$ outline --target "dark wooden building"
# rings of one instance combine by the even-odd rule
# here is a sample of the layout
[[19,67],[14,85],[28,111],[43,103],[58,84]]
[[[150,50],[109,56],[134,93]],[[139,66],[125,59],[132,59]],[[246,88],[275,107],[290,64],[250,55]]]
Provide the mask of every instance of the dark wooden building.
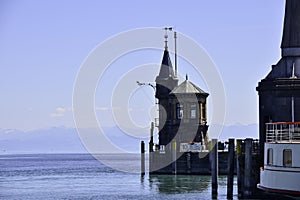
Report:
[[289,122],[300,121],[300,109],[295,109],[300,107],[300,0],[286,0],[284,24],[281,47],[281,58],[277,64],[272,66],[272,68],[268,75],[258,83],[257,89],[259,97],[259,130],[261,155],[261,163],[263,163],[264,144],[266,139],[266,122]]
[[210,169],[210,165],[207,147],[208,140],[207,135],[207,129],[208,131],[206,105],[208,94],[188,80],[188,75],[182,83],[178,85],[178,81],[177,72],[173,69],[166,41],[165,48],[159,73],[155,80],[156,84],[156,92],[155,96],[158,100],[159,110],[159,117],[157,126],[159,130],[158,144],[153,146],[153,137],[151,137],[150,146],[150,173],[160,173],[169,174],[173,173],[182,174],[208,174]]
[[178,79],[172,65],[168,50],[166,45],[164,52],[159,74],[156,78],[156,98],[158,99],[159,111],[159,145],[166,145],[175,140],[179,146],[182,143],[191,143],[193,142],[202,143],[206,137],[207,128],[206,121],[207,117],[206,106],[206,99],[209,94],[205,92],[188,80],[188,76],[186,74],[186,80],[179,85],[178,84]]

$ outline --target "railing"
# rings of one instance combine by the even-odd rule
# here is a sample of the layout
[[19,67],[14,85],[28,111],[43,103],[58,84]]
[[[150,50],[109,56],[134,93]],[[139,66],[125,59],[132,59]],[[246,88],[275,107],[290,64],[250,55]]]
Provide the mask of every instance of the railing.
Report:
[[266,141],[269,142],[300,142],[300,122],[278,122],[274,123],[266,123]]

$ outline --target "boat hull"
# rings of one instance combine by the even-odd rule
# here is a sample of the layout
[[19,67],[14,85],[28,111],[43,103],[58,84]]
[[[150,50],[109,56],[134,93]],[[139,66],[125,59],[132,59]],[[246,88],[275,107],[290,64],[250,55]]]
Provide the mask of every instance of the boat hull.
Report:
[[[257,187],[265,191],[291,195],[296,196],[300,196],[300,162],[298,157],[300,153],[300,143],[265,143],[265,149],[264,166],[260,172],[260,182]],[[287,162],[288,159],[283,158],[285,157],[284,151],[290,151],[290,157],[291,161]]]
[[265,169],[261,170],[260,177],[261,182],[258,184],[258,188],[268,192],[273,192],[282,194],[286,194],[300,196],[300,171],[293,170],[289,171],[288,169],[284,169],[282,170],[272,168],[274,169]]
[[273,193],[277,193],[282,195],[282,194],[294,196],[300,197],[300,193],[299,191],[283,190],[279,189],[269,188],[262,186],[259,184],[257,186],[258,188],[267,192]]

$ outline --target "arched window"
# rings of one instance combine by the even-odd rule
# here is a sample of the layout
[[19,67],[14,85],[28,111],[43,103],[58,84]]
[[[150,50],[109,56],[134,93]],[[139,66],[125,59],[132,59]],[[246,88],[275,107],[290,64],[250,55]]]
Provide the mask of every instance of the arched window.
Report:
[[274,149],[271,148],[267,149],[267,165],[273,165],[273,150]]
[[206,121],[206,103],[203,103],[202,106],[202,121]]
[[284,149],[283,152],[283,166],[288,167],[292,166],[292,150],[290,149]]
[[196,104],[191,104],[190,109],[190,118],[192,119],[196,119],[197,114],[196,110],[197,110]]
[[176,105],[176,111],[177,119],[182,119],[183,117],[183,105],[178,103]]

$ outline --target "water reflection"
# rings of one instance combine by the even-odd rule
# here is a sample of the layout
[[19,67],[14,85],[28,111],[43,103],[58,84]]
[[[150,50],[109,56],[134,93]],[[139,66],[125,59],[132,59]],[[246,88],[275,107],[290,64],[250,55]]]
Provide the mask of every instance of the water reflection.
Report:
[[160,193],[171,194],[197,192],[201,192],[209,189],[210,183],[210,176],[202,176],[180,175],[150,175],[149,178],[149,185],[151,189],[155,189],[156,188],[159,192]]

